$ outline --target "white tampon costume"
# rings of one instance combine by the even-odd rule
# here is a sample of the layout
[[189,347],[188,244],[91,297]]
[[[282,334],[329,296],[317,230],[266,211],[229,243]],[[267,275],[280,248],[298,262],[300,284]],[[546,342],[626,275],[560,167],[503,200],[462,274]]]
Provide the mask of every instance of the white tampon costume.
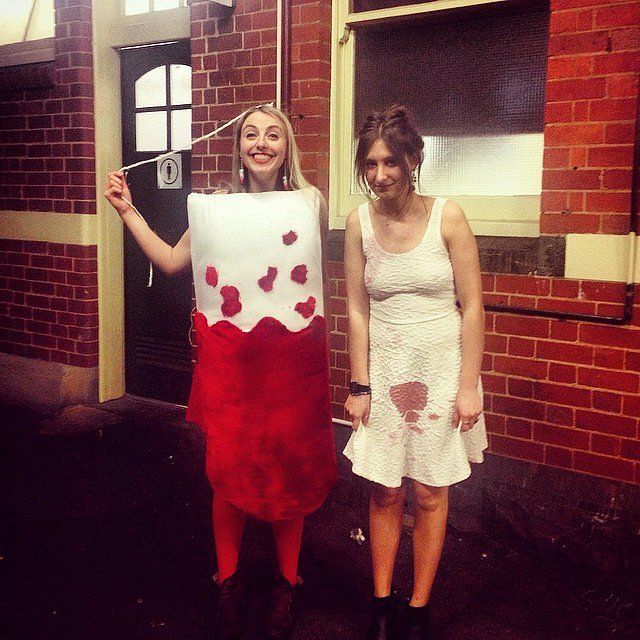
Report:
[[321,238],[319,220],[320,193],[312,188],[297,191],[203,195],[191,194],[188,199],[191,252],[197,309],[195,320],[198,353],[188,417],[202,426],[207,436],[207,473],[215,491],[247,513],[269,521],[299,517],[320,506],[337,476],[328,391],[328,365],[325,321],[323,314]]

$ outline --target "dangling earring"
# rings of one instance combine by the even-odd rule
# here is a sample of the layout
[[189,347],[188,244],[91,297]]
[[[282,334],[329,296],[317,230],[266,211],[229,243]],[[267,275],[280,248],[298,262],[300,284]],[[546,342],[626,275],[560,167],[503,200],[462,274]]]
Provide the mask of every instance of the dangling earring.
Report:
[[283,171],[282,182],[284,190],[289,190],[289,182],[285,171],[284,173]]
[[411,181],[414,186],[417,182],[417,169],[415,168],[413,168],[411,172]]
[[243,165],[241,164],[238,172],[239,174],[239,181],[241,186],[244,186],[245,182],[245,178],[244,169]]

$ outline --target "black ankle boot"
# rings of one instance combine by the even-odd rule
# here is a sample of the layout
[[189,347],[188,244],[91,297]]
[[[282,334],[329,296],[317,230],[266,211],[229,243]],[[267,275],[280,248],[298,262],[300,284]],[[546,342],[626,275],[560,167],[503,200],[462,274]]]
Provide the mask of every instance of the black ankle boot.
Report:
[[404,612],[404,623],[402,626],[402,632],[398,640],[431,640],[430,607],[428,603],[420,607],[412,607],[407,605]]
[[375,597],[373,598],[371,619],[369,627],[364,637],[364,640],[395,640],[394,630],[396,623],[396,603],[393,595],[379,598]]
[[244,585],[237,572],[227,578],[217,586],[217,608],[215,622],[216,636],[216,640],[237,640],[241,635],[243,630],[246,617],[244,609],[245,591]]
[[295,620],[293,606],[294,586],[284,576],[279,575],[273,584],[268,604],[268,608],[265,623],[265,635],[268,640],[289,640],[292,635],[295,624]]

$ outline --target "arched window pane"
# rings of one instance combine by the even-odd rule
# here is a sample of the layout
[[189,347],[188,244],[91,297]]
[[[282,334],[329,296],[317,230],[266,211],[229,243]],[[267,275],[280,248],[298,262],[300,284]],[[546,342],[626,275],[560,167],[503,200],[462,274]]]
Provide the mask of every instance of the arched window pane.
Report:
[[125,15],[134,15],[138,14],[150,12],[150,0],[125,0]]
[[179,65],[171,64],[170,69],[171,104],[175,105],[180,104],[191,104],[191,67],[187,65]]
[[150,113],[140,113],[136,114],[136,151],[163,151],[167,149],[167,133],[166,112],[152,112]]
[[135,84],[135,104],[136,108],[163,106],[167,105],[166,88],[166,75],[165,66],[159,66],[146,73],[137,80]]
[[191,150],[191,109],[172,110],[171,117],[172,148],[175,150]]

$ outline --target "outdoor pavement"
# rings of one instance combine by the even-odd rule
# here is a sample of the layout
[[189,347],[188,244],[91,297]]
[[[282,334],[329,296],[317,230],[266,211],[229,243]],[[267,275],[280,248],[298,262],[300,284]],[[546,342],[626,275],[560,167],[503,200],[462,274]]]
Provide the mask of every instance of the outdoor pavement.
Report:
[[[210,520],[211,493],[204,472],[204,440],[196,426],[184,422],[184,409],[127,397],[95,407],[76,407],[57,418],[10,407],[0,407],[0,638],[32,640],[197,640],[214,637],[211,632],[211,576],[215,571]],[[486,536],[450,530],[431,602],[436,640],[596,640],[640,638],[639,580],[615,580],[502,546]],[[353,540],[349,532],[360,527],[367,537],[365,485],[350,478],[343,468],[342,478],[323,507],[308,518],[304,535],[300,572],[304,580],[298,595],[299,620],[295,640],[361,640],[368,617],[371,580],[369,546]],[[241,571],[251,586],[246,639],[259,639],[262,595],[274,571],[274,551],[269,526],[250,521],[244,536]],[[396,581],[399,592],[406,595],[410,584],[411,528],[405,527],[399,554]]]

